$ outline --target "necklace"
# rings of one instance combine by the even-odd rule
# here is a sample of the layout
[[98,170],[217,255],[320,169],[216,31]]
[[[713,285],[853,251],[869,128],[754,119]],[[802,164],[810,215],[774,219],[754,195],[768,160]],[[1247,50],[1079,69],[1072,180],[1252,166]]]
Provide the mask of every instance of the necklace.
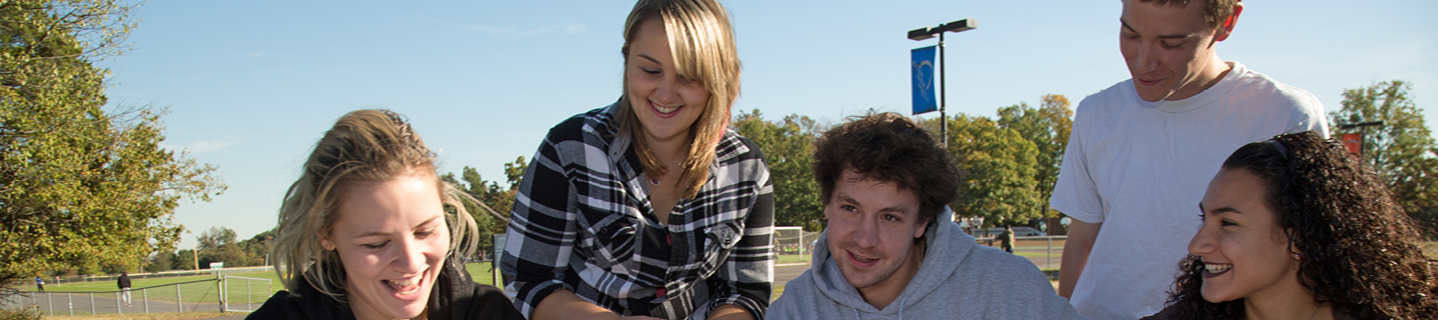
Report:
[[1309,320],[1311,320],[1315,318],[1317,313],[1321,308],[1321,306],[1319,306],[1319,307],[1315,309],[1312,315],[1311,315]]

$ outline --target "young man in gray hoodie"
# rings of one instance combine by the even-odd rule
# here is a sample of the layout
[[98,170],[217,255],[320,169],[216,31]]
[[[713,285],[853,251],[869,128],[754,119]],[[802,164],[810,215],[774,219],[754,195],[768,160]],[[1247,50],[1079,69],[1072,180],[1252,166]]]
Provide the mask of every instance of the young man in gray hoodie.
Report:
[[783,294],[767,311],[770,319],[1083,319],[1067,301],[1059,296],[1041,272],[1028,260],[991,247],[979,246],[953,222],[947,204],[956,199],[960,175],[934,137],[907,118],[892,112],[858,117],[825,133],[816,146],[815,175],[820,184],[828,226],[820,237],[813,256],[814,267],[787,283]]

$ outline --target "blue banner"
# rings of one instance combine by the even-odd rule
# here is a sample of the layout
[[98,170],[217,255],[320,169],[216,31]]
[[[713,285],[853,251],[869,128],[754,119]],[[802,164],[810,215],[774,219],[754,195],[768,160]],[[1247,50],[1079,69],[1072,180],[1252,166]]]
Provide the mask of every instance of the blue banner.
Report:
[[921,114],[938,110],[935,88],[935,59],[937,46],[930,46],[911,50],[911,60],[913,103],[913,115]]

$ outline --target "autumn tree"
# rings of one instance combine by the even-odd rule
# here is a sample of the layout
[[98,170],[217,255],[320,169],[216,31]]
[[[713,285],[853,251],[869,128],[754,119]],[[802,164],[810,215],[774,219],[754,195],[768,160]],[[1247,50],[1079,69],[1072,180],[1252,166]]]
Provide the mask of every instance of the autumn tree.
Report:
[[1019,133],[1021,137],[1033,143],[1038,151],[1035,157],[1037,162],[1035,187],[1042,204],[1039,210],[1043,211],[1043,218],[1049,218],[1048,225],[1050,234],[1063,234],[1054,232],[1062,229],[1057,220],[1059,213],[1051,208],[1048,203],[1058,177],[1063,155],[1068,142],[1072,124],[1073,113],[1068,99],[1062,95],[1051,94],[1042,96],[1040,106],[1036,109],[1024,103],[998,109],[998,123],[1000,127],[1011,129]]
[[802,226],[807,231],[822,231],[823,206],[818,183],[814,178],[813,167],[813,145],[821,129],[815,121],[805,116],[793,115],[786,116],[781,122],[764,121],[760,112],[756,109],[751,113],[740,112],[732,121],[732,126],[742,135],[748,138],[760,147],[769,169],[775,199],[779,199],[775,204],[775,226]]
[[[1042,206],[1044,202],[1038,189],[1038,150],[1034,143],[1026,139],[1016,130],[1000,126],[997,122],[985,117],[960,114],[948,120],[948,147],[957,162],[957,166],[962,174],[958,200],[950,205],[958,217],[983,217],[985,225],[992,226],[1003,221],[1023,221],[1042,217]],[[939,132],[939,119],[927,119],[921,123],[934,132]]]
[[122,108],[117,112],[107,111],[104,89],[108,70],[94,66],[96,61],[123,51],[125,36],[136,24],[127,17],[133,8],[111,0],[77,0],[65,1],[21,0],[0,2],[0,112],[0,272],[30,276],[53,270],[72,270],[78,265],[120,265],[131,271],[152,252],[171,249],[183,230],[173,219],[173,210],[182,200],[195,199],[206,201],[226,188],[212,174],[215,169],[159,146],[164,139],[161,112],[145,108]]
[[[1388,184],[1396,199],[1410,215],[1432,227],[1438,222],[1438,147],[1422,115],[1422,111],[1409,97],[1410,83],[1398,79],[1361,88],[1344,90],[1341,110],[1330,112],[1330,123],[1335,137],[1348,133],[1366,133],[1362,156]],[[1383,126],[1345,129],[1343,125],[1382,120]]]

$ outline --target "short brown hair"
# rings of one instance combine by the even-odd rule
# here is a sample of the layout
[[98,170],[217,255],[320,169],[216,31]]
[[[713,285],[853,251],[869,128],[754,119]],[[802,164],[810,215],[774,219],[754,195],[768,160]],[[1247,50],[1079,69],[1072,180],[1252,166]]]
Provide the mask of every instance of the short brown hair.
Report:
[[1155,2],[1157,6],[1177,7],[1182,8],[1195,1],[1203,1],[1204,6],[1203,13],[1205,22],[1212,28],[1216,28],[1221,27],[1224,21],[1234,13],[1233,8],[1242,0],[1137,0],[1144,3]]
[[836,183],[846,170],[852,170],[869,179],[896,183],[900,189],[911,190],[919,201],[919,219],[933,221],[946,205],[956,200],[960,176],[948,153],[939,144],[935,137],[908,118],[895,113],[871,113],[866,115],[851,117],[849,121],[825,132],[815,146],[815,176],[821,186],[822,202],[827,205],[831,199]]

